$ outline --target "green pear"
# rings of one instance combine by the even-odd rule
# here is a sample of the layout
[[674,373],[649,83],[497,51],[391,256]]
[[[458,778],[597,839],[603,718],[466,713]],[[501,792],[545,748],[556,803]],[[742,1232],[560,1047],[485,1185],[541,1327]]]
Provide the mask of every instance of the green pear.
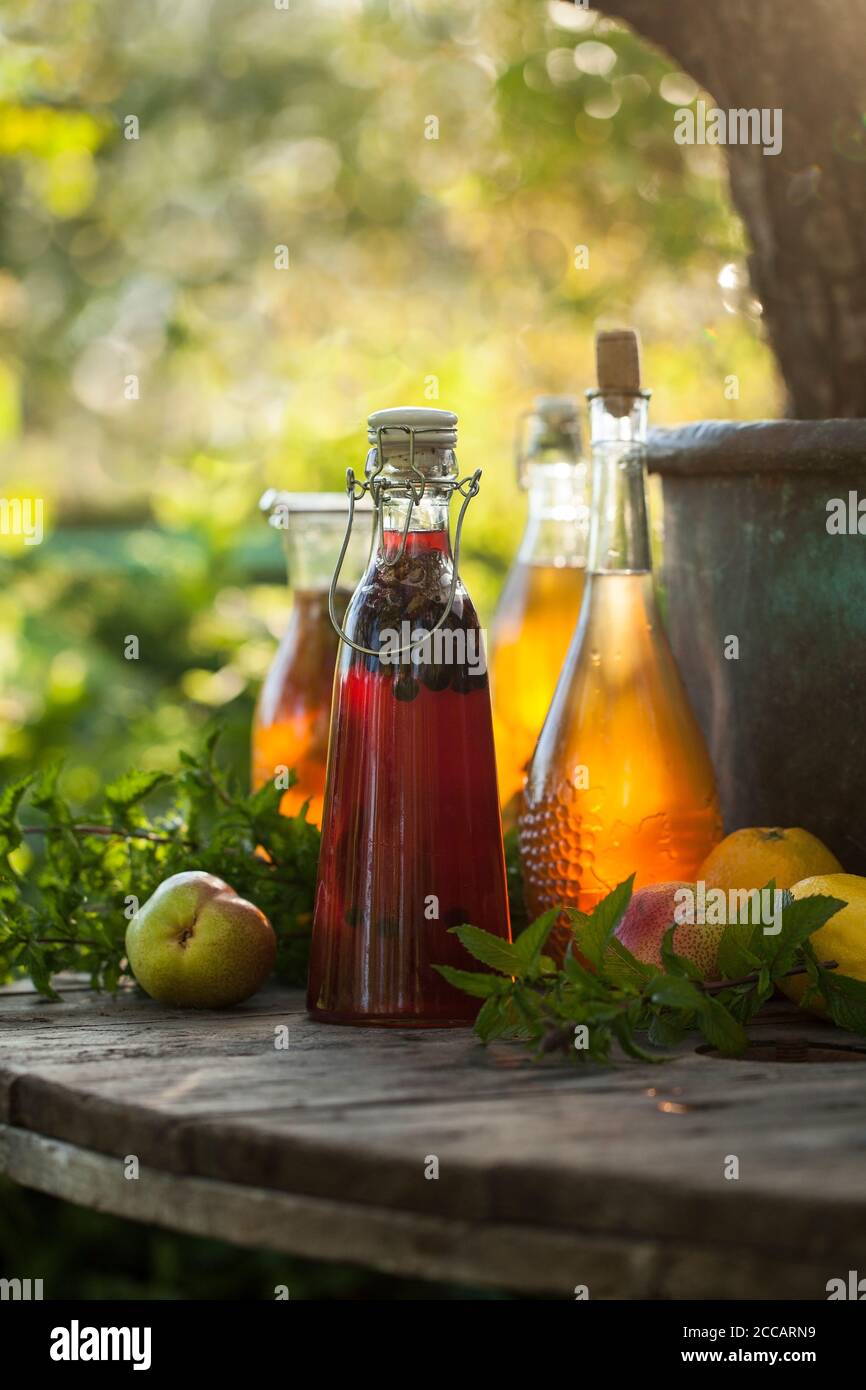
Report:
[[137,911],[126,929],[126,953],[136,981],[151,997],[165,1003],[196,1008],[219,1008],[239,1003],[257,991],[274,967],[277,947],[274,931],[266,916],[252,902],[241,899],[226,882],[204,871],[188,871],[169,876]]

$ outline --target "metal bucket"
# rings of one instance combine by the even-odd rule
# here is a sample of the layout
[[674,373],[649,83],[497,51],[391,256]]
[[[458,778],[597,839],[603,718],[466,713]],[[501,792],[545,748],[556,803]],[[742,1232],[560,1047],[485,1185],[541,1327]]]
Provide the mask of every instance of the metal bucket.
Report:
[[664,543],[660,582],[670,639],[715,764],[726,831],[758,825],[802,826],[824,840],[849,872],[866,874],[866,421],[707,423],[651,434],[649,470],[661,477],[664,509]]

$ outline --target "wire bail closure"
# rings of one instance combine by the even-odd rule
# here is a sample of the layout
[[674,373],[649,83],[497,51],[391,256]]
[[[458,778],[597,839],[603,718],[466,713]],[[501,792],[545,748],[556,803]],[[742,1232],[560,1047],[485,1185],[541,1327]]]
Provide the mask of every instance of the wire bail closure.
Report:
[[[444,612],[429,632],[415,644],[411,642],[394,653],[394,657],[418,651],[425,641],[444,625],[452,611],[459,574],[459,559],[463,521],[469,504],[480,488],[481,468],[462,479],[428,478],[415,464],[415,441],[418,434],[439,432],[436,427],[390,425],[378,427],[376,431],[376,464],[365,481],[358,480],[352,467],[346,470],[346,490],[349,501],[349,513],[347,527],[329,590],[329,616],[333,627],[341,640],[359,654],[379,657],[379,651],[358,644],[346,634],[336,614],[335,597],[341,571],[353,529],[355,503],[369,491],[374,507],[374,543],[377,539],[384,550],[384,504],[389,493],[406,496],[408,503],[399,549],[392,561],[382,557],[382,565],[392,569],[404,557],[413,512],[423,499],[428,483],[448,491],[449,496],[458,491],[463,499],[456,524],[451,584]],[[409,477],[401,479],[380,478],[384,465],[383,433],[398,430],[409,436]]]

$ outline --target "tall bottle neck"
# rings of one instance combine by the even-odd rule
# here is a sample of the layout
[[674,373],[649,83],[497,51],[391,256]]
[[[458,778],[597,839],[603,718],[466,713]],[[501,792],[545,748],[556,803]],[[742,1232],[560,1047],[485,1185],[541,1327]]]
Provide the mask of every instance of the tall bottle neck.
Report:
[[423,498],[416,504],[410,496],[395,495],[392,491],[384,496],[382,510],[382,528],[385,547],[390,550],[406,529],[407,511],[411,511],[408,526],[408,538],[433,533],[439,534],[441,548],[450,550],[450,536],[449,525],[451,492],[428,482],[425,486]]
[[519,549],[518,560],[522,564],[545,565],[557,567],[583,567],[586,563],[589,511],[587,499],[588,485],[588,469],[584,462],[559,461],[552,463],[528,463],[525,474],[528,490],[528,518]]
[[[375,475],[381,482],[381,532],[378,547],[390,552],[400,545],[407,523],[408,514],[407,550],[430,547],[424,536],[435,536],[437,549],[450,555],[449,515],[453,480],[458,477],[456,457],[452,449],[425,448],[419,446],[412,457],[401,451],[389,451],[385,456],[381,470],[376,472],[379,461],[376,451],[372,449],[367,460],[367,476]],[[420,500],[414,500],[420,490]]]
[[652,569],[648,526],[645,481],[645,451],[648,393],[625,397],[597,392],[590,395],[590,412],[592,441],[593,497],[587,572],[600,574],[623,573],[648,573]]

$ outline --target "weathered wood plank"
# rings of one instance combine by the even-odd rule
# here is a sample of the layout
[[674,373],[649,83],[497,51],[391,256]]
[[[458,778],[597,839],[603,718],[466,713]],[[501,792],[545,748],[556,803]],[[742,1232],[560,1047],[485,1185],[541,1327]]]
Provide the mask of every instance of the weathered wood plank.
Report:
[[192,1177],[182,1178],[144,1168],[138,1180],[117,1182],[117,1164],[102,1155],[6,1126],[0,1126],[0,1172],[38,1190],[100,1211],[189,1233],[311,1258],[327,1258],[366,1265],[392,1274],[484,1285],[571,1300],[577,1285],[585,1285],[593,1299],[722,1298],[814,1298],[824,1296],[823,1270],[735,1247],[720,1254],[707,1246],[672,1241],[655,1244],[588,1232],[558,1232],[522,1224],[478,1224],[390,1211],[364,1205],[297,1196]]
[[[652,1287],[685,1290],[700,1250],[706,1285],[722,1289],[733,1265],[775,1270],[775,1296],[819,1297],[828,1278],[866,1263],[866,1075],[858,1064],[787,1065],[776,1061],[723,1061],[698,1053],[691,1041],[670,1064],[581,1069],[536,1066],[512,1046],[482,1050],[469,1033],[328,1028],[308,1021],[299,993],[270,987],[239,1011],[199,1014],[163,1009],[129,991],[110,1001],[74,991],[55,1006],[20,993],[0,995],[0,1117],[11,1126],[101,1156],[105,1200],[112,1211],[130,1200],[119,1160],[130,1153],[169,1182],[219,1183],[309,1202],[349,1204],[381,1218],[456,1223],[479,1233],[499,1226],[601,1247],[688,1251],[663,1280],[649,1255]],[[756,1022],[754,1035],[852,1044],[849,1036],[785,1007]],[[821,1286],[811,1293],[782,1294],[802,1277],[797,1273]],[[724,1178],[729,1154],[740,1160],[739,1181]],[[274,1028],[288,1026],[289,1047],[275,1050]],[[609,1256],[629,1288],[647,1287]],[[439,1159],[439,1180],[424,1177],[429,1155]]]

